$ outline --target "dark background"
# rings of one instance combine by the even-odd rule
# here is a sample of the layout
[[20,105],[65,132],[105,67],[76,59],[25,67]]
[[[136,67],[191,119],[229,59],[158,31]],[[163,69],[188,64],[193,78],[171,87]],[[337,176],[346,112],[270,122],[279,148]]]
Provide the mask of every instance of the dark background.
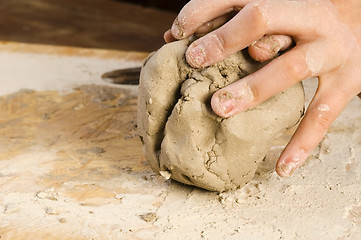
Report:
[[114,0],[117,1],[127,2],[144,6],[149,7],[157,8],[175,12],[179,12],[184,5],[189,1],[187,0],[176,0],[174,1],[170,0],[166,1],[162,0]]
[[188,2],[184,0],[167,1],[145,0],[69,0],[5,0],[0,2],[0,41],[6,41],[45,44],[91,48],[114,49],[128,51],[134,51],[149,52],[155,50],[164,44],[163,33],[169,29],[179,10]]

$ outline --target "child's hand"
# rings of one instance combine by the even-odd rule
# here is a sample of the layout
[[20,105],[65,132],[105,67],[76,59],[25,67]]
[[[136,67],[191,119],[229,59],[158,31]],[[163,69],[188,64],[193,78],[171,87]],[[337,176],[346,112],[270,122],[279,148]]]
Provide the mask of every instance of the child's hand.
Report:
[[[278,160],[277,171],[280,176],[291,176],[294,172],[305,160],[315,146],[321,141],[330,125],[336,118],[351,99],[361,92],[361,1],[355,0],[192,0],[181,10],[170,31],[164,34],[166,41],[185,38],[197,32],[210,32],[192,43],[186,53],[187,62],[194,67],[203,67],[213,64],[234,53],[248,46],[251,56],[257,60],[262,61],[270,59],[279,51],[290,47],[293,39],[295,46],[290,50],[272,61],[259,71],[244,78],[220,90],[213,95],[211,102],[214,112],[223,117],[229,117],[260,103],[300,81],[310,77],[318,77],[319,83],[317,91],[307,111],[296,132]],[[220,96],[234,96],[225,100]],[[221,25],[219,29],[213,30]]]

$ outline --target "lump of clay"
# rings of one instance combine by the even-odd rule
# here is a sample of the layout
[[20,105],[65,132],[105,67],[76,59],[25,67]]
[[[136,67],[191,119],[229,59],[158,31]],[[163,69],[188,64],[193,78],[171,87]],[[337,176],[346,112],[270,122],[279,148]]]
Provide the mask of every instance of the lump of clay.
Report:
[[183,183],[214,191],[223,191],[242,187],[253,178],[257,167],[269,150],[274,139],[280,136],[286,129],[295,125],[303,114],[304,106],[304,93],[302,84],[298,84],[266,101],[258,106],[229,118],[225,119],[217,116],[211,109],[210,100],[213,93],[217,90],[259,69],[263,66],[250,59],[244,51],[240,51],[217,64],[203,69],[194,69],[185,62],[185,53],[188,43],[187,39],[167,44],[149,57],[145,62],[141,72],[139,91],[138,110],[138,123],[139,133],[143,143],[146,157],[154,171]]

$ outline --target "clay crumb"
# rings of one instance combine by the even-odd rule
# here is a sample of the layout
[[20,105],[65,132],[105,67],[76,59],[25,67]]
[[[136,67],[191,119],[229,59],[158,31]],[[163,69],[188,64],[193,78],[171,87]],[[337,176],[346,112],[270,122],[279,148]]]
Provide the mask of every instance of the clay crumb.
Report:
[[157,213],[151,212],[149,213],[145,213],[147,214],[140,215],[140,218],[144,221],[150,223],[148,222],[152,223],[155,222],[158,218],[156,214]]
[[330,111],[330,107],[328,105],[324,104],[320,104],[318,108],[319,111],[324,112]]
[[118,200],[122,200],[125,196],[124,194],[118,194],[113,197]]
[[91,147],[93,148],[85,149],[79,149],[78,148],[77,153],[84,155],[89,153],[92,154],[101,155],[99,154],[105,153],[105,149],[101,147]]
[[36,195],[37,198],[42,199],[48,199],[54,201],[58,201],[58,193],[55,192],[54,188],[49,188],[51,189],[47,189],[43,191],[38,192]]
[[19,207],[17,203],[9,203],[5,208],[5,209],[4,213],[9,214],[11,214],[19,211],[20,208]]
[[90,148],[89,151],[90,153],[99,154],[106,152],[105,151],[105,149],[101,147],[92,147],[94,148]]
[[51,207],[47,207],[45,211],[46,211],[46,214],[51,215],[56,215],[57,214],[55,209]]
[[168,171],[159,171],[160,175],[167,180],[169,180],[171,177],[171,173]]

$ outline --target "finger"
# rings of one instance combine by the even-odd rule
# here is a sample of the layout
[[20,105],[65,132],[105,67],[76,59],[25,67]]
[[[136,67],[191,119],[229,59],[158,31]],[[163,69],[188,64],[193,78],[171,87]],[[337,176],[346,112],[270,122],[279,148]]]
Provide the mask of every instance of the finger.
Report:
[[282,177],[287,177],[292,176],[295,171],[302,165],[311,152],[319,143],[325,135],[330,125],[336,118],[349,101],[349,97],[344,95],[334,86],[330,86],[329,88],[319,89],[316,94],[298,128],[291,140],[281,155],[277,163],[276,168],[277,173]]
[[302,36],[310,31],[318,31],[315,21],[304,21],[304,19],[309,19],[317,20],[314,11],[304,11],[304,4],[310,4],[312,3],[301,1],[255,1],[247,5],[233,18],[221,27],[216,30],[193,42],[187,50],[186,54],[187,62],[192,66],[198,68],[208,66],[220,61],[226,57],[248,46],[266,34],[282,34],[296,37],[300,41],[310,41],[310,39],[302,39]]
[[[202,35],[209,32],[213,31],[213,30],[218,28],[230,19],[237,13],[235,12],[231,12],[229,13],[224,15],[207,22],[200,27],[195,31],[195,34],[200,34]],[[172,34],[171,30],[167,30],[164,34],[164,36],[163,37],[166,43],[172,42],[177,40]]]
[[236,12],[232,11],[232,12],[216,18],[204,24],[195,31],[195,33],[199,34],[203,34],[208,33],[220,27],[221,26],[230,19],[235,16]]
[[248,3],[253,0],[227,0],[229,1],[210,0],[206,1],[202,0],[192,0],[186,4],[180,12],[177,17],[174,21],[171,29],[173,36],[178,39],[182,39],[191,36],[198,29],[203,25],[208,22],[219,17],[224,15],[234,10],[239,10]]
[[292,86],[296,83],[313,75],[306,61],[306,54],[307,46],[300,47],[297,47],[277,58],[253,74],[247,76],[240,80],[229,85],[218,91],[212,96],[211,103],[213,111],[218,115],[222,117],[229,117],[239,112],[247,109],[258,104],[284,90]]
[[171,32],[171,30],[167,30],[164,34],[164,35],[163,37],[166,43],[169,43],[177,40],[178,39],[174,38]]
[[292,44],[293,39],[289,36],[283,35],[266,35],[261,38],[261,39],[254,43],[249,46],[248,51],[251,57],[257,61],[264,62],[262,61],[267,61],[275,57],[279,51],[283,51],[290,47]]

